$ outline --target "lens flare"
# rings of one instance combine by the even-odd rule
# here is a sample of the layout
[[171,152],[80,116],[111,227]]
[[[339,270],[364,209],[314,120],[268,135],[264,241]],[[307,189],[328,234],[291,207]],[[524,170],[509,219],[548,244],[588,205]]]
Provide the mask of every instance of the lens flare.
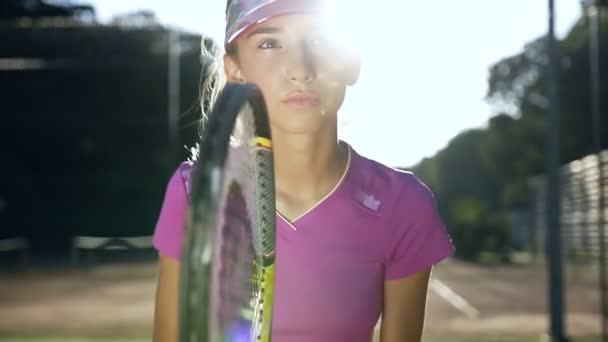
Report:
[[323,10],[324,16],[324,26],[329,37],[345,49],[351,51],[361,52],[362,45],[361,42],[365,40],[369,27],[369,21],[363,10],[363,1],[334,0],[332,1],[327,1]]

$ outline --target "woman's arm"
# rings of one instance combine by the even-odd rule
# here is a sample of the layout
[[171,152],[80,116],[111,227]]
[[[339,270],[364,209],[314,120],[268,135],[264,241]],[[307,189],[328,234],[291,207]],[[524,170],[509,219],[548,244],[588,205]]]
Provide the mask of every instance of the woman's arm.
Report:
[[178,306],[179,286],[180,264],[177,260],[161,255],[159,263],[159,270],[157,282],[154,322],[153,342],[177,342],[179,337],[178,326]]
[[383,309],[380,333],[380,342],[420,342],[422,337],[426,307],[427,292],[431,271],[431,267],[425,270],[402,279],[385,281],[384,290],[384,305]]

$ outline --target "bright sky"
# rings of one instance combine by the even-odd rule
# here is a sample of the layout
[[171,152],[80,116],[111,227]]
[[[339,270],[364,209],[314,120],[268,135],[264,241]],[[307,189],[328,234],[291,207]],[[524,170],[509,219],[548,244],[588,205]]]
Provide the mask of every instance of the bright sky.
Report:
[[[492,115],[491,109],[483,100],[487,87],[488,67],[502,58],[520,52],[525,43],[545,33],[547,29],[547,0],[472,0],[462,1],[444,0],[434,1],[378,0],[371,1],[343,0],[347,5],[358,4],[361,8],[349,6],[348,13],[353,25],[352,31],[363,38],[372,37],[363,41],[363,70],[358,84],[349,90],[346,101],[340,112],[340,136],[362,154],[392,166],[410,166],[442,149],[452,137],[464,129],[483,126]],[[104,22],[116,14],[142,9],[153,10],[162,23],[210,35],[219,41],[223,40],[225,0],[95,0],[82,2],[95,4],[99,18]],[[557,0],[557,30],[560,35],[565,34],[581,13],[579,0]]]

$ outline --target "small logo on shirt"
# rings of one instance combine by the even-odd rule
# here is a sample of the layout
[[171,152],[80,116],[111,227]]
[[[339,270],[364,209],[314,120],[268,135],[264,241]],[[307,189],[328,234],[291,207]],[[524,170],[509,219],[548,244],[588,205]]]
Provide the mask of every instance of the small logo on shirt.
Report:
[[381,204],[381,201],[377,200],[374,196],[373,194],[363,193],[365,192],[360,192],[358,198],[359,201],[366,207],[371,210],[376,212],[378,211]]

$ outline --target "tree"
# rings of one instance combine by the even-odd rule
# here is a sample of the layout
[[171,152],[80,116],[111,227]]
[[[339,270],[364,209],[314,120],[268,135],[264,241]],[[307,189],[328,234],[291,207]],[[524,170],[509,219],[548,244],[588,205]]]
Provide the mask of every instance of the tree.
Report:
[[[490,69],[489,88],[487,96],[488,100],[499,108],[508,108],[517,120],[516,129],[523,132],[523,138],[531,145],[538,146],[544,135],[544,119],[548,105],[546,93],[546,68],[548,59],[545,53],[545,38],[539,38],[527,45],[522,53],[499,61]],[[562,162],[568,162],[580,158],[593,152],[591,111],[590,110],[590,71],[589,66],[590,54],[587,23],[582,17],[574,26],[560,45],[562,58],[560,80],[561,150]],[[608,84],[608,58],[601,58],[601,84]],[[531,161],[527,173],[542,172],[536,161]],[[602,51],[608,51],[608,35],[604,34],[600,43]],[[604,120],[602,124],[602,136],[608,136],[608,121]],[[608,87],[602,87],[601,98],[608,98]],[[604,32],[608,29],[608,20],[603,20]],[[603,18],[608,19],[607,11],[603,9]],[[602,106],[605,114],[608,110],[608,106]],[[605,139],[603,146],[607,147],[608,139]]]
[[[481,250],[490,248],[501,250],[508,246],[509,240],[507,217],[510,210],[525,208],[530,205],[528,183],[530,177],[544,173],[545,166],[546,113],[548,108],[546,89],[548,59],[545,52],[546,38],[539,37],[524,46],[522,52],[502,59],[490,67],[489,74],[487,100],[500,113],[489,120],[487,128],[462,132],[433,157],[424,160],[412,168],[423,180],[428,181],[438,195],[440,207],[454,238],[461,257],[474,259]],[[561,140],[561,156],[564,163],[593,153],[590,101],[589,38],[586,21],[582,17],[560,43],[562,59],[560,84]],[[601,99],[608,99],[608,59],[608,58],[601,58]],[[602,125],[603,147],[608,148],[608,107],[605,100],[602,109]],[[601,50],[608,53],[608,34],[601,34]],[[608,10],[601,11],[603,18],[603,33],[608,29]]]

